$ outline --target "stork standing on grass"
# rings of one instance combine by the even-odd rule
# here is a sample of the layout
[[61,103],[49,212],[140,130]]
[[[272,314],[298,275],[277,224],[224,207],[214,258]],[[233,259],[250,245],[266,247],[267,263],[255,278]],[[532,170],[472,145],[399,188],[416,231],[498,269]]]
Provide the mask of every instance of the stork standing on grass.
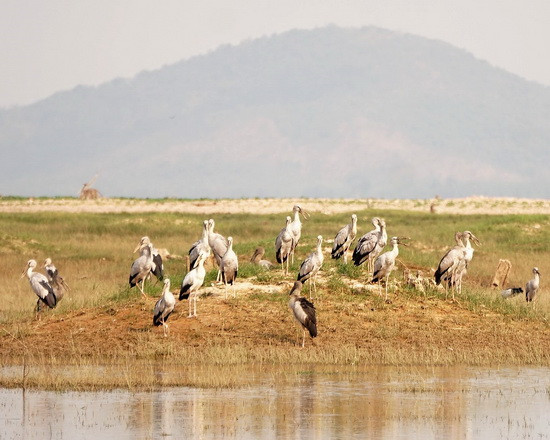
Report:
[[144,245],[150,244],[151,248],[152,259],[151,272],[158,280],[162,281],[164,277],[164,268],[162,258],[157,249],[156,249],[148,236],[143,236],[140,241],[139,246],[133,251],[140,250],[141,253],[144,249]]
[[526,302],[531,302],[534,300],[540,284],[540,273],[538,268],[534,267],[532,270],[534,276],[526,285],[525,291],[526,297]]
[[372,218],[372,222],[374,229],[363,235],[359,240],[354,250],[352,257],[355,265],[358,266],[367,261],[367,270],[370,274],[372,270],[372,263],[381,251],[385,245],[387,240],[387,234],[385,230],[385,222],[377,217]]
[[481,243],[473,233],[469,231],[464,231],[461,236],[464,247],[464,258],[460,260],[457,267],[455,271],[456,273],[455,279],[453,281],[456,289],[458,293],[461,293],[462,283],[462,278],[467,272],[468,265],[472,261],[474,253],[474,249],[471,244],[470,240],[472,240],[477,246],[481,246]]
[[357,232],[357,218],[356,214],[352,214],[351,219],[351,223],[343,227],[337,234],[334,240],[331,256],[334,259],[338,259],[343,256],[344,258],[344,262],[347,263],[347,252],[356,236]]
[[[63,297],[65,292],[69,290],[69,286],[65,283],[64,278],[60,276],[56,267],[52,262],[51,258],[47,257],[44,262],[44,267],[46,271],[46,276],[55,293],[58,303]],[[38,300],[37,305],[37,309],[40,310],[40,300]]]
[[[30,285],[32,289],[37,296],[38,300],[42,302],[50,308],[54,308],[57,304],[57,299],[55,293],[46,276],[38,272],[33,272],[33,269],[37,266],[37,262],[32,259],[27,262],[27,264],[21,275],[21,279],[26,275],[29,280]],[[37,303],[37,312],[40,310]]]
[[222,280],[225,286],[225,298],[227,299],[227,289],[228,284],[232,286],[233,296],[235,297],[234,283],[238,273],[238,258],[233,249],[233,238],[228,236],[228,247],[226,252],[222,258],[221,263],[220,269],[221,269]]
[[157,301],[154,308],[153,317],[153,325],[158,326],[163,325],[164,335],[166,337],[169,331],[168,326],[166,322],[173,311],[175,306],[176,301],[174,296],[170,290],[170,279],[165,277],[163,290],[161,298]]
[[[292,231],[291,224],[291,217],[287,215],[286,220],[286,225],[280,232],[276,239],[275,244],[275,249],[276,261],[281,264],[281,268],[283,269],[286,276],[288,274],[289,258],[292,253],[295,246],[294,235]],[[286,261],[286,269],[284,269],[284,265]]]
[[317,326],[316,313],[314,305],[304,297],[300,296],[302,285],[301,281],[296,281],[293,286],[290,292],[289,308],[292,310],[294,317],[303,329],[302,349],[305,345],[305,339],[306,329],[309,333],[311,338],[315,338],[317,335]]
[[221,261],[223,257],[227,251],[228,246],[228,242],[226,238],[220,234],[214,232],[215,223],[213,219],[209,219],[209,224],[208,241],[209,245],[212,250],[214,256],[219,269],[218,272],[216,282],[220,281],[221,273]]
[[153,266],[152,248],[151,243],[141,243],[140,243],[134,252],[140,250],[140,256],[133,263],[130,270],[129,282],[130,288],[131,288],[137,285],[144,296],[145,296],[144,289],[144,283],[148,276],[149,276]]
[[391,241],[392,249],[382,254],[375,260],[374,267],[374,271],[372,281],[374,283],[378,282],[379,288],[379,293],[381,296],[381,280],[385,277],[385,301],[388,302],[388,283],[389,277],[395,266],[395,262],[399,252],[398,245],[401,244],[405,245],[402,241],[404,237],[392,237]]
[[323,238],[320,234],[317,238],[317,245],[315,251],[309,254],[306,258],[302,263],[300,267],[297,281],[304,283],[309,279],[312,278],[313,288],[316,293],[316,278],[319,271],[324,261],[324,257],[322,251],[322,244]]
[[291,223],[291,231],[293,235],[293,241],[294,239],[293,247],[291,253],[291,259],[292,265],[294,262],[294,253],[300,239],[301,235],[302,224],[300,220],[300,213],[306,221],[310,217],[309,213],[298,205],[293,206],[293,215],[294,217]]
[[196,307],[198,291],[204,282],[206,272],[204,267],[204,263],[209,254],[200,252],[196,266],[187,273],[184,278],[180,289],[179,300],[188,299],[188,304],[189,318],[197,316]]
[[210,254],[210,248],[208,239],[209,237],[209,221],[204,219],[203,224],[203,230],[201,238],[194,243],[189,250],[188,254],[189,256],[189,269],[193,269],[198,262],[198,258],[201,253],[205,253],[208,257]]
[[[446,295],[447,297],[447,288],[455,286],[456,274],[461,262],[466,257],[466,248],[462,240],[462,232],[456,232],[455,237],[456,245],[447,252],[442,258],[434,275],[436,286],[443,282],[445,286]],[[452,289],[453,300],[454,302],[454,288]]]

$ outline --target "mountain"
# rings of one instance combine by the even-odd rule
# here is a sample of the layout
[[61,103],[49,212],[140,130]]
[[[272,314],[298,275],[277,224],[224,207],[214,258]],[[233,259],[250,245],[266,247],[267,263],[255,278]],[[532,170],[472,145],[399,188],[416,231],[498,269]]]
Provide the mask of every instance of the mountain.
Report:
[[225,47],[154,71],[143,72],[131,79],[117,79],[96,87],[80,87],[54,95],[33,105],[0,110],[1,194],[24,195],[76,195],[82,184],[99,172],[96,187],[106,195],[145,197],[374,197],[397,198],[453,197],[466,195],[550,197],[550,175],[543,164],[550,162],[550,89],[498,69],[464,51],[443,42],[371,27],[350,30],[332,26],[313,30],[296,30]]

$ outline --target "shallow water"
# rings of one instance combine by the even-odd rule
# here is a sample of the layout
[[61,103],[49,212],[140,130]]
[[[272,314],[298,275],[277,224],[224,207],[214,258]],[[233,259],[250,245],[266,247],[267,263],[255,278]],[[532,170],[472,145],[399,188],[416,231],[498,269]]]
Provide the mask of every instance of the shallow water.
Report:
[[87,438],[118,439],[200,438],[279,439],[385,438],[392,439],[543,439],[550,438],[550,368],[444,368],[430,369],[408,368],[337,368],[290,372],[276,368],[251,371],[244,369],[238,374],[250,374],[254,376],[253,384],[244,388],[228,389],[172,388],[154,392],[58,392],[0,389],[0,439],[82,439]]

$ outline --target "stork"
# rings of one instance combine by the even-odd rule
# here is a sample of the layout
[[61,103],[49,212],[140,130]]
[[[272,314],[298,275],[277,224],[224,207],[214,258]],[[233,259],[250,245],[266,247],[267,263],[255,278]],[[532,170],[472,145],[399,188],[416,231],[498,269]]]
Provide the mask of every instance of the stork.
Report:
[[358,266],[368,260],[367,270],[370,274],[372,267],[371,269],[372,262],[384,247],[387,240],[387,234],[385,230],[385,222],[377,217],[371,218],[374,229],[366,233],[359,239],[352,256],[355,265]]
[[221,271],[221,261],[223,257],[227,251],[228,246],[228,242],[226,238],[220,234],[214,232],[215,223],[213,219],[209,219],[209,223],[208,242],[211,249],[213,253],[217,264],[219,268],[216,281],[220,281]]
[[225,297],[227,300],[227,285],[232,285],[233,295],[235,297],[234,283],[238,273],[238,258],[233,249],[233,240],[232,236],[227,238],[228,243],[228,247],[226,252],[223,256],[221,262],[220,271],[221,269],[222,280],[225,286]]
[[184,278],[180,289],[179,300],[188,299],[188,304],[189,318],[197,316],[196,307],[198,291],[204,282],[206,272],[204,267],[204,263],[209,254],[200,252],[196,266],[187,273]]
[[[447,252],[442,258],[434,275],[436,285],[439,285],[442,281],[445,283],[446,297],[447,295],[447,287],[452,287],[456,285],[455,281],[456,279],[456,273],[461,262],[466,257],[466,249],[462,241],[462,232],[456,232],[455,237],[456,245]],[[452,289],[453,300],[454,302],[454,289]]]
[[297,280],[301,282],[301,283],[305,283],[308,279],[312,278],[313,288],[316,293],[316,278],[319,271],[323,263],[324,258],[321,245],[322,245],[323,238],[320,234],[317,238],[317,245],[315,250],[307,256],[305,260],[302,263],[300,267]]
[[379,288],[379,293],[381,296],[381,280],[385,277],[385,301],[388,302],[388,281],[391,273],[395,266],[395,262],[399,252],[398,245],[401,244],[405,245],[402,241],[404,237],[392,237],[391,241],[392,249],[378,256],[374,263],[374,269],[372,281],[374,283],[378,282]]
[[481,243],[473,233],[469,231],[464,231],[461,236],[464,247],[464,257],[458,264],[456,270],[456,274],[455,279],[453,282],[458,293],[461,293],[462,284],[462,280],[463,276],[467,273],[467,269],[469,264],[473,259],[474,249],[471,244],[470,239],[478,246],[481,246]]
[[134,254],[137,250],[144,251],[144,245],[149,244],[151,245],[152,263],[151,269],[150,273],[154,274],[157,279],[162,281],[164,276],[164,268],[162,258],[157,249],[156,249],[148,236],[143,236],[141,239],[139,244],[134,251]]
[[133,263],[131,267],[129,279],[129,284],[131,288],[137,285],[144,296],[145,296],[144,289],[144,283],[148,276],[149,276],[153,266],[152,246],[150,242],[146,243],[140,243],[134,251],[140,250],[140,256]]
[[157,301],[154,307],[153,316],[153,325],[158,326],[163,325],[164,335],[166,337],[169,331],[168,326],[166,322],[173,311],[175,306],[176,301],[174,296],[170,290],[170,281],[169,277],[164,279],[164,284],[161,298]]
[[209,237],[209,221],[204,219],[203,224],[203,230],[201,238],[194,243],[192,245],[188,252],[189,258],[189,268],[192,269],[195,267],[198,261],[198,258],[201,252],[207,254],[208,257],[210,254],[210,248],[208,239]]
[[[22,273],[20,278],[22,278],[26,275],[28,277],[31,288],[37,296],[38,300],[42,302],[50,308],[54,308],[57,304],[57,299],[55,293],[46,276],[38,272],[33,272],[33,269],[37,267],[37,263],[34,259],[28,260],[28,261],[26,266]],[[37,312],[41,311],[37,303]]]
[[[285,275],[288,275],[289,258],[292,253],[295,246],[295,242],[294,235],[292,231],[291,222],[291,217],[287,215],[286,220],[286,225],[280,232],[277,237],[275,241],[275,249],[276,261],[281,264],[281,267],[284,271]],[[286,269],[284,269],[284,264],[286,261]]]
[[295,319],[303,329],[302,349],[305,345],[305,341],[306,329],[309,333],[311,338],[315,338],[317,335],[317,326],[316,313],[314,305],[304,297],[300,296],[302,285],[301,281],[296,281],[293,286],[290,292],[289,307],[292,311]]
[[356,236],[357,232],[357,218],[356,214],[352,214],[351,219],[351,223],[341,228],[335,237],[331,255],[332,259],[338,259],[343,256],[344,258],[344,262],[347,263],[347,252]]
[[265,249],[261,246],[259,246],[255,251],[250,260],[251,263],[256,264],[260,266],[265,269],[271,269],[274,267],[273,263],[272,263],[268,260],[263,259],[263,258],[265,254]]
[[302,224],[300,220],[300,213],[306,221],[310,217],[309,213],[298,205],[293,206],[293,215],[294,217],[291,223],[291,233],[292,231],[294,241],[293,246],[291,253],[291,259],[292,265],[294,262],[294,253],[300,239],[301,235]]
[[525,296],[527,302],[531,302],[534,300],[540,284],[540,273],[538,268],[534,267],[532,270],[534,276],[531,280],[527,282],[525,290]]
[[[62,300],[65,292],[69,290],[69,286],[65,283],[64,278],[60,276],[56,267],[52,262],[51,258],[47,257],[44,262],[44,267],[46,271],[46,276],[55,293],[58,302]],[[37,302],[37,309],[40,310],[41,303],[39,299]]]

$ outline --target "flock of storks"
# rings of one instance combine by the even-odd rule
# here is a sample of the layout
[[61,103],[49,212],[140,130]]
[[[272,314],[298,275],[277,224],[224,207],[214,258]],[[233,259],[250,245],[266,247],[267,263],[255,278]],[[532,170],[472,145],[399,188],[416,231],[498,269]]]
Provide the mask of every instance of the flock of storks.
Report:
[[[238,271],[238,259],[233,249],[233,239],[214,232],[215,221],[211,219],[203,222],[202,237],[192,245],[189,251],[189,269],[182,282],[178,300],[188,299],[188,317],[197,317],[197,294],[204,281],[206,273],[204,265],[206,260],[212,253],[219,269],[216,281],[224,284],[226,299],[229,285],[235,297],[234,284]],[[391,250],[382,253],[388,239],[385,220],[375,217],[371,221],[375,228],[360,237],[352,253],[353,263],[358,266],[366,262],[368,274],[372,273],[371,283],[378,283],[381,296],[381,281],[385,279],[385,300],[388,301],[388,279],[395,266],[400,244],[405,245],[408,237],[394,237],[390,238]],[[153,325],[158,326],[163,325],[164,335],[168,334],[167,320],[174,310],[177,301],[170,289],[170,279],[164,278],[162,257],[149,238],[144,235],[133,253],[139,251],[140,255],[131,266],[129,280],[130,287],[138,286],[144,296],[144,283],[153,274],[164,283],[162,295],[155,305],[153,313]],[[317,324],[315,308],[311,301],[311,290],[316,291],[316,279],[324,259],[322,248],[323,237],[318,235],[316,249],[308,255],[300,265],[297,278],[290,292],[289,308],[303,329],[302,348],[305,343],[306,330],[312,338],[317,337]],[[452,291],[453,301],[455,292],[461,292],[463,277],[475,253],[471,243],[482,244],[471,231],[455,233],[456,245],[443,256],[435,273],[435,284],[444,286]],[[47,275],[34,271],[37,265],[36,260],[29,260],[21,276],[27,275],[32,289],[38,297],[36,311],[40,311],[44,305],[53,309],[69,288],[48,257],[43,264]],[[293,206],[293,218],[286,216],[286,224],[275,239],[275,256],[284,273],[288,275],[289,261],[293,263],[295,250],[301,236],[302,225],[300,215],[306,220],[310,215],[298,205]],[[357,234],[357,216],[353,213],[350,223],[339,230],[335,237],[331,254],[332,259],[343,258],[347,264],[347,254]],[[528,303],[534,300],[540,283],[540,273],[536,266],[533,270],[534,277],[526,285],[525,296]],[[263,258],[265,250],[259,247],[250,261],[270,270],[274,265]],[[504,299],[523,293],[523,288],[511,288],[501,292]],[[302,285],[311,279],[310,300],[301,295]]]

